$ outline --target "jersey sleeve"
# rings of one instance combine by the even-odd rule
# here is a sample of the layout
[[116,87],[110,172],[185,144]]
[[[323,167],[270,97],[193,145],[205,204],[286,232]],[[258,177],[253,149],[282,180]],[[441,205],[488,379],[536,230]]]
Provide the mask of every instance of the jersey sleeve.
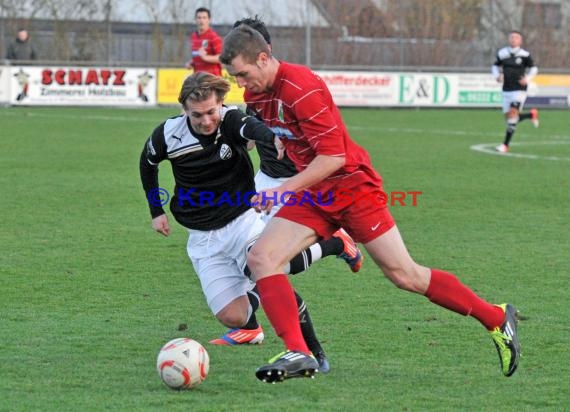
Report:
[[274,134],[267,126],[255,117],[247,114],[236,108],[224,108],[225,110],[221,127],[221,130],[223,134],[238,140],[247,139],[269,143],[273,143],[274,139]]
[[140,157],[139,168],[141,181],[146,197],[152,218],[159,216],[165,213],[163,208],[149,200],[149,195],[152,195],[154,191],[159,188],[158,173],[159,172],[158,165],[161,161],[167,158],[167,150],[163,132],[164,123],[156,128],[151,136],[146,141]]
[[222,50],[222,38],[216,33],[213,34],[211,41],[211,45],[212,55],[217,55],[221,54]]
[[502,62],[500,56],[499,57],[499,53],[498,50],[495,56],[495,62],[493,64],[494,66],[498,66],[498,67],[502,66]]

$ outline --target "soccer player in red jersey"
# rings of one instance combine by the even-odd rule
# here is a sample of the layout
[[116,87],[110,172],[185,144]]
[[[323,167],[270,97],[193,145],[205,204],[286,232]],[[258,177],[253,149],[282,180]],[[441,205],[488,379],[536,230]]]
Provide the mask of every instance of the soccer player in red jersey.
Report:
[[[260,192],[255,200],[259,202],[259,210],[267,211],[285,193],[294,193],[271,221],[249,253],[248,264],[255,278],[263,307],[278,336],[283,340],[287,350],[256,370],[257,378],[268,383],[296,377],[312,377],[318,368],[317,362],[310,356],[299,327],[295,299],[290,283],[281,268],[294,256],[320,238],[328,238],[342,226],[357,242],[361,242],[384,274],[399,288],[426,296],[432,302],[463,315],[476,317],[489,332],[498,351],[503,374],[510,377],[517,369],[520,350],[516,327],[516,310],[512,304],[494,305],[482,299],[450,273],[420,265],[411,258],[392,217],[385,203],[381,177],[373,168],[367,152],[350,138],[340,114],[324,81],[307,67],[276,60],[264,39],[256,30],[244,25],[233,29],[225,38],[220,60],[245,90],[244,99],[249,109],[265,122],[283,142],[299,173],[277,187]],[[365,191],[370,195],[356,201],[346,202],[346,196],[333,196],[333,202],[318,202],[323,193],[340,193],[341,189],[344,194]],[[311,195],[313,202],[302,201]]]
[[197,30],[193,32],[190,37],[190,45],[192,58],[186,65],[187,68],[193,68],[195,72],[207,72],[218,76],[222,76],[222,68],[219,59],[222,47],[222,39],[210,26],[211,13],[209,9],[202,7],[195,10],[195,18]]

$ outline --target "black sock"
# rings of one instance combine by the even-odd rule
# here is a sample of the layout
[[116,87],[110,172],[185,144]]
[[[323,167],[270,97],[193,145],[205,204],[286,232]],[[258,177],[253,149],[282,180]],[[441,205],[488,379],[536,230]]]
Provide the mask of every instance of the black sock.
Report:
[[290,268],[289,269],[289,274],[294,275],[304,271],[309,268],[312,263],[312,252],[308,248],[303,251],[294,257],[289,263]]
[[320,247],[320,256],[317,249],[314,250],[317,254],[315,260],[319,260],[324,257],[334,255],[332,256],[337,256],[344,251],[344,243],[340,238],[332,237],[326,240],[322,240],[308,248],[294,257],[289,263],[289,269],[285,272],[291,275],[293,275],[300,273],[308,269],[313,262],[313,255],[310,248]]
[[310,351],[314,354],[316,354],[320,352],[324,352],[316,336],[312,321],[305,303],[301,296],[295,290],[295,294],[297,302],[299,316],[299,320],[303,336],[306,343]]
[[512,137],[516,130],[516,123],[508,123],[507,126],[507,128],[505,136],[504,145],[509,146],[510,141]]
[[332,255],[337,256],[344,251],[344,245],[343,241],[339,238],[335,237],[331,237],[331,238],[318,242],[322,250],[322,255],[323,257]]
[[[313,255],[309,247],[302,252],[294,257],[289,263],[289,269],[288,274],[293,275],[300,273],[308,269],[313,262]],[[323,257],[330,256],[337,256],[344,251],[344,243],[340,238],[332,237],[328,239],[319,241],[316,245],[320,246],[321,252],[321,257],[316,259],[318,260]],[[316,246],[314,245],[310,247]]]
[[252,312],[247,322],[241,329],[248,329],[250,330],[258,328],[259,326],[255,313],[258,308],[260,303],[259,296],[257,292],[257,287],[247,292],[248,299],[252,308]]
[[531,118],[531,114],[529,113],[523,113],[525,114],[520,114],[519,117],[519,122],[520,122],[526,119],[530,119]]

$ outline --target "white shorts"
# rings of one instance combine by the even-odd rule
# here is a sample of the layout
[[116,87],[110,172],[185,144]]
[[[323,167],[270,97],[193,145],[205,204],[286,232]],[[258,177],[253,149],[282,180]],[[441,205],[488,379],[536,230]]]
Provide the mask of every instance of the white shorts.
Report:
[[515,102],[519,102],[519,112],[522,112],[524,104],[526,100],[527,96],[527,91],[512,91],[510,92],[503,92],[503,104],[502,109],[504,114],[510,111],[511,103]]
[[189,238],[187,244],[187,252],[200,281],[207,303],[214,315],[238,297],[243,296],[256,285],[242,273],[246,265],[246,255],[247,251],[259,236],[265,226],[260,214],[250,209],[221,229],[209,231],[189,230]]
[[[275,178],[271,177],[259,170],[255,177],[255,185],[256,191],[260,192],[259,191],[280,186],[283,183],[289,179],[285,177],[281,178]],[[269,214],[262,213],[263,218],[265,222],[266,222],[274,216],[282,206],[282,204],[275,204]]]

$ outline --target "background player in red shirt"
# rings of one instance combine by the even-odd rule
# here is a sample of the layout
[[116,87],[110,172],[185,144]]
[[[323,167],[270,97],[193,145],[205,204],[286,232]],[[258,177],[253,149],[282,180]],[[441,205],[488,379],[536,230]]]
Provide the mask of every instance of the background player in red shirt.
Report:
[[219,59],[222,47],[222,39],[210,26],[210,21],[211,17],[210,10],[201,6],[195,12],[195,18],[197,30],[192,33],[190,37],[190,46],[192,58],[186,65],[187,68],[193,68],[195,72],[201,71],[210,73],[218,76],[222,76],[222,68]]
[[[282,338],[288,350],[255,371],[258,379],[268,382],[281,381],[288,378],[312,376],[319,366],[310,355],[302,336],[298,322],[295,298],[289,281],[280,269],[287,261],[320,238],[327,238],[342,226],[357,242],[362,243],[386,276],[399,288],[426,296],[432,302],[466,316],[473,316],[485,326],[497,348],[503,374],[510,377],[517,369],[520,350],[516,328],[516,309],[510,304],[494,305],[483,300],[450,273],[420,265],[411,258],[385,202],[381,178],[371,165],[367,152],[352,141],[324,81],[306,67],[276,60],[260,33],[243,25],[232,30],[225,38],[220,60],[245,90],[244,99],[249,109],[265,122],[284,143],[288,154],[299,172],[278,187],[261,192],[255,200],[280,199],[284,193],[293,193],[287,202],[290,206],[282,208],[270,222],[249,253],[248,264],[255,278],[263,307],[278,336]],[[341,190],[345,193],[367,192],[368,196],[358,201],[345,202],[347,197],[338,195]],[[332,191],[335,195],[331,203],[319,204],[318,195]],[[265,210],[272,208],[273,200],[269,200],[258,209]],[[308,195],[312,197],[313,202],[299,202]]]

